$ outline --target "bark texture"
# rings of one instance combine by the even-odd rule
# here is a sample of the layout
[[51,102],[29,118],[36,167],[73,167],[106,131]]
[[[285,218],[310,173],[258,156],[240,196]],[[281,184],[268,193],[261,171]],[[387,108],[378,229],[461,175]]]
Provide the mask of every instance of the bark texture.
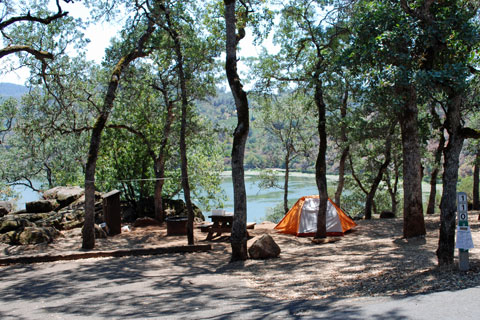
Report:
[[463,146],[464,138],[461,133],[461,118],[460,109],[462,102],[461,96],[457,95],[449,98],[448,102],[448,106],[445,123],[445,128],[449,134],[448,143],[444,150],[443,192],[440,206],[441,212],[441,220],[439,242],[438,247],[436,252],[439,265],[444,265],[453,264],[454,260],[455,229],[456,225],[456,209],[457,211],[456,199],[459,162],[459,157]]
[[411,84],[402,90],[405,101],[404,105],[399,116],[399,121],[401,126],[401,130],[403,151],[403,176],[404,180],[403,184],[404,192],[404,207],[403,211],[404,217],[403,234],[405,238],[409,238],[424,235],[426,232],[423,214],[422,199],[422,191],[421,187],[422,177],[421,160],[418,130],[418,113],[415,87]]
[[248,258],[247,247],[247,232],[246,228],[247,202],[244,178],[244,157],[246,141],[248,136],[249,128],[249,112],[248,99],[246,93],[243,89],[237,70],[237,44],[245,33],[240,31],[238,37],[236,31],[236,0],[224,0],[225,7],[226,37],[226,63],[225,65],[228,82],[235,102],[237,113],[237,125],[234,134],[232,150],[232,175],[234,195],[234,216],[231,235],[231,240],[232,254],[231,261],[245,260]]
[[434,214],[435,210],[436,196],[436,187],[438,175],[440,171],[441,161],[444,147],[445,143],[445,138],[442,130],[439,141],[439,145],[436,150],[434,168],[431,174],[430,181],[430,191],[428,204],[426,214]]
[[317,239],[322,238],[326,238],[326,214],[328,197],[327,190],[326,167],[327,138],[326,127],[326,106],[323,97],[322,82],[317,78],[315,82],[315,101],[318,111],[318,128],[317,126],[319,137],[319,149],[317,157],[315,170],[316,178],[316,182],[319,193],[319,210],[317,216],[317,230],[314,238]]

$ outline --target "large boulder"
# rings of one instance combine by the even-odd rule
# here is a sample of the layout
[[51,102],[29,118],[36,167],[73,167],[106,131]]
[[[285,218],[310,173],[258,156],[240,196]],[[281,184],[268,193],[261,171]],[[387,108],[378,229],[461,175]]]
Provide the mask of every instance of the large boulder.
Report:
[[53,211],[59,207],[59,206],[58,202],[54,199],[51,199],[47,200],[40,200],[29,202],[27,202],[25,206],[28,213],[45,213]]
[[30,244],[47,243],[51,243],[59,233],[55,228],[51,227],[26,227],[19,233],[18,238],[18,243],[24,245]]
[[274,258],[278,257],[281,251],[280,247],[276,243],[270,235],[264,234],[252,244],[248,251],[250,258],[255,259],[263,259]]
[[65,207],[81,197],[84,193],[84,189],[78,186],[72,187],[59,186],[48,190],[43,193],[43,198],[47,200],[51,199],[55,199],[60,205],[60,207]]
[[1,217],[8,214],[13,211],[13,206],[12,202],[8,201],[0,201],[0,217]]

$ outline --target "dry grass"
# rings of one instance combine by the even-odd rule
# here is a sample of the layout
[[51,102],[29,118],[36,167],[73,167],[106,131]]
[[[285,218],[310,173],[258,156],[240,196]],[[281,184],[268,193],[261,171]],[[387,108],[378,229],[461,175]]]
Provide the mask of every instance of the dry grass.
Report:
[[[266,222],[258,225],[250,233],[253,238],[249,240],[249,244],[254,241],[256,236],[266,233],[271,234],[282,249],[280,258],[267,260],[250,260],[228,264],[231,249],[227,237],[223,236],[212,241],[214,249],[210,252],[188,254],[189,261],[196,266],[203,267],[206,272],[224,273],[245,279],[253,287],[265,295],[279,299],[322,299],[334,296],[338,298],[383,295],[398,295],[415,294],[447,290],[456,290],[480,285],[480,249],[470,250],[470,258],[471,272],[459,272],[455,266],[448,268],[438,268],[435,253],[438,241],[439,216],[426,217],[427,236],[408,240],[402,239],[402,223],[401,219],[360,221],[356,229],[339,240],[323,244],[313,244],[310,238],[299,238],[288,235],[279,234],[273,231],[274,224]],[[98,239],[96,249],[102,250],[179,245],[187,244],[185,237],[167,237],[164,227],[136,228],[130,232],[105,239]],[[81,246],[80,230],[67,231],[51,245],[15,246],[0,245],[0,256],[77,252]],[[474,243],[480,248],[480,224],[477,220],[477,214],[471,214],[470,222]],[[205,243],[206,234],[197,230],[195,235],[198,243]]]

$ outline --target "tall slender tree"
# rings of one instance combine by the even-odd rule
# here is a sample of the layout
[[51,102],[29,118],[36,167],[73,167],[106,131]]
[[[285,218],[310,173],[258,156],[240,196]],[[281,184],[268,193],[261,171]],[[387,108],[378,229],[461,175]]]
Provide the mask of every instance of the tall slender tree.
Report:
[[247,206],[247,202],[244,177],[244,157],[246,141],[248,136],[249,128],[249,107],[247,95],[243,88],[237,69],[237,47],[239,43],[245,36],[245,29],[248,15],[251,10],[245,2],[241,2],[243,6],[238,9],[236,8],[237,0],[224,0],[224,13],[226,28],[226,61],[225,66],[228,82],[234,98],[237,112],[237,126],[234,132],[234,136],[232,148],[232,175],[234,195],[234,216],[231,236],[232,256],[231,261],[245,260],[248,258],[247,251],[247,233],[246,228]]

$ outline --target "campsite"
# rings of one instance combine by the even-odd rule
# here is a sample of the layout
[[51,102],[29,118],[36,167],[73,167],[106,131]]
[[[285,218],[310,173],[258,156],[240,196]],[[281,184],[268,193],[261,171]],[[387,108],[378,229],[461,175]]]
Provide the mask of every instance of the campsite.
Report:
[[[0,2],[0,272],[0,302],[0,318],[29,318],[29,309],[38,311],[37,318],[69,316],[123,318],[135,317],[138,308],[142,316],[157,317],[167,306],[170,318],[186,310],[209,308],[202,318],[239,318],[236,312],[210,315],[224,296],[238,298],[234,283],[247,298],[241,308],[247,311],[257,295],[269,300],[256,316],[269,318],[268,307],[276,301],[291,301],[284,313],[297,301],[332,301],[388,296],[394,299],[439,292],[454,296],[466,294],[464,289],[480,290],[479,224],[480,195],[480,0],[333,0],[181,0],[5,0]],[[19,187],[31,189],[41,198],[21,204]],[[260,189],[274,192],[275,200],[257,206],[252,197],[261,202]],[[393,309],[377,314],[376,318],[402,319]],[[259,177],[255,188],[247,184],[249,170]],[[309,181],[301,187],[295,174]],[[265,216],[253,216],[252,206]],[[239,300],[228,300],[231,308]]]
[[[331,237],[334,241],[320,245],[312,243],[312,237],[298,237],[276,231],[274,223],[268,222],[258,223],[250,233],[249,246],[261,235],[270,234],[281,248],[281,252],[278,258],[265,260],[248,260],[244,262],[229,263],[231,249],[228,233],[209,242],[205,241],[206,234],[196,228],[195,232],[196,244],[212,243],[212,250],[205,252],[151,256],[140,258],[160,262],[173,260],[199,268],[206,277],[211,273],[227,275],[246,282],[248,286],[265,296],[276,299],[305,299],[354,298],[374,296],[400,296],[471,288],[480,285],[480,248],[471,249],[470,272],[461,272],[455,267],[439,267],[436,262],[435,252],[438,242],[439,216],[426,217],[427,236],[410,239],[402,239],[402,219],[378,219],[357,221],[358,225],[343,236]],[[98,247],[92,251],[111,250],[133,250],[137,248],[149,248],[182,245],[186,244],[185,236],[166,236],[166,227],[154,226],[135,228],[116,236],[98,240]],[[67,256],[78,251],[81,241],[81,234],[79,228],[62,232],[62,236],[50,244],[43,244],[23,246],[8,246],[0,243],[0,259],[6,257],[61,254]],[[477,212],[472,212],[470,221],[475,244],[480,241],[479,233],[480,225]],[[172,264],[168,263],[164,264],[165,268],[174,270],[176,262]],[[112,261],[124,258],[101,258]],[[63,264],[62,260],[53,264]]]

